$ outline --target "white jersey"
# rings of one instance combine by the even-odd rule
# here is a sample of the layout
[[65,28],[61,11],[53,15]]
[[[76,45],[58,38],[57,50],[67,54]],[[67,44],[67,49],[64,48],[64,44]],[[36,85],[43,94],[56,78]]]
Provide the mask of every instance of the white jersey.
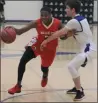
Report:
[[74,35],[76,40],[78,43],[79,45],[80,43],[80,47],[83,53],[84,50],[85,52],[86,47],[88,46],[90,50],[92,50],[96,51],[96,49],[95,44],[94,44],[92,39],[93,39],[91,30],[90,29],[87,19],[82,16],[80,16],[79,14],[75,16],[76,17],[72,19],[66,24],[66,28],[71,29],[75,29],[77,31],[75,35]]

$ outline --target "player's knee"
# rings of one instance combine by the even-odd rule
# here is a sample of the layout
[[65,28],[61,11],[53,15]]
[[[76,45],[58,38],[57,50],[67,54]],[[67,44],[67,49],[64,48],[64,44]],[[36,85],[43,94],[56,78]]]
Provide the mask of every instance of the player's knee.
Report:
[[49,70],[48,67],[45,67],[41,66],[41,71],[45,73],[48,73]]
[[68,64],[68,69],[71,74],[73,74],[74,68],[71,64],[72,63]]
[[18,64],[22,65],[26,65],[27,62],[26,62],[25,58],[21,58],[20,61],[20,63]]
[[86,55],[85,53],[80,53],[82,54],[78,54],[75,58],[76,59],[73,59],[68,65],[68,66],[69,69],[74,68],[78,68],[76,67],[80,68],[78,67],[82,65],[81,64],[85,61]]
[[79,77],[80,76],[78,72],[77,74],[73,75],[72,76],[73,79],[75,79]]
[[79,74],[77,70],[76,71],[76,67],[75,69],[74,67],[71,63],[69,64],[68,65],[68,69],[72,77],[72,78],[76,78],[79,77]]

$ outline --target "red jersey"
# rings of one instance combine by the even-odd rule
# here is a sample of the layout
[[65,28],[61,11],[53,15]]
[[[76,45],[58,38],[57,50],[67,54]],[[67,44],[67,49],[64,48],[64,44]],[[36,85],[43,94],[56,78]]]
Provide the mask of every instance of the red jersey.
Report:
[[[37,25],[36,29],[38,33],[38,41],[41,43],[47,38],[50,36],[59,29],[60,25],[60,20],[59,20],[55,18],[53,18],[51,24],[48,26],[47,26],[43,23],[41,19],[38,19],[37,21]],[[47,44],[46,48],[49,49],[53,50],[56,49],[56,48],[58,44],[58,39],[54,39],[56,40],[53,40],[48,43]]]

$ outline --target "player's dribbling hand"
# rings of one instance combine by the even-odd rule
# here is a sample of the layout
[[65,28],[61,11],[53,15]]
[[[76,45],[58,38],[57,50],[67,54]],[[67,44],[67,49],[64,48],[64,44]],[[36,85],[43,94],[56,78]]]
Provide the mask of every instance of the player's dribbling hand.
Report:
[[11,28],[16,29],[12,26],[7,26],[4,28]]
[[15,27],[11,26],[7,26],[4,28],[13,28],[17,34],[17,31]]
[[41,44],[40,49],[42,52],[43,50],[46,46],[47,42],[47,40],[44,40]]
[[17,35],[20,35],[19,30],[16,28],[12,26],[7,26],[7,28],[13,28],[15,31]]

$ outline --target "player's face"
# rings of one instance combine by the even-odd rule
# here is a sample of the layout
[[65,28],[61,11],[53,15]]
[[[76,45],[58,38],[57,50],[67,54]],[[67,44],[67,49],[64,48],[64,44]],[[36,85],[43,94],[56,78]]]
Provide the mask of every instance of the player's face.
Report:
[[47,23],[51,18],[51,14],[46,11],[41,11],[41,12],[40,16],[42,21],[45,23]]
[[68,17],[72,17],[73,10],[67,5],[66,8],[66,10],[65,10]]

